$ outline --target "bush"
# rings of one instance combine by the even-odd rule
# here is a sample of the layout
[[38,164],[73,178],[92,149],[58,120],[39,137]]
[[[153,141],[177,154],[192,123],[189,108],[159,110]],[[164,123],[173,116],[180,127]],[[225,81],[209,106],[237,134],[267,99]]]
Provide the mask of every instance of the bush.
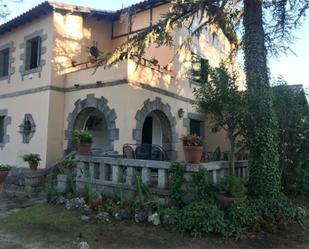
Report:
[[33,164],[38,164],[41,160],[40,156],[39,154],[35,154],[29,153],[31,154],[26,154],[23,156],[23,160],[26,162]]
[[75,162],[73,157],[69,157],[61,161],[62,168],[66,168],[71,169],[75,166],[74,165]]
[[205,201],[195,201],[180,209],[174,209],[170,211],[171,223],[172,227],[177,230],[186,232],[190,232],[193,236],[198,237],[206,233],[224,233],[225,227],[224,217],[224,213],[214,204],[209,203]]
[[1,164],[0,165],[0,172],[3,172],[10,171],[11,167],[12,166]]
[[76,143],[92,143],[93,139],[93,137],[91,133],[89,131],[85,130],[74,130],[73,133],[73,138]]
[[192,177],[191,187],[194,195],[194,200],[200,201],[203,200],[210,202],[213,202],[214,198],[214,187],[210,181],[209,178],[209,174],[207,169],[202,169],[198,171],[200,172],[195,173]]
[[224,178],[220,184],[220,190],[222,191],[229,197],[237,198],[242,197],[245,195],[246,190],[245,183],[241,178],[234,176],[230,176],[225,178]]
[[184,175],[185,171],[185,167],[183,163],[177,162],[172,162],[169,170],[171,178],[170,185],[170,197],[173,203],[176,207],[182,207],[184,204],[184,198],[185,192],[183,188],[183,184],[185,183]]

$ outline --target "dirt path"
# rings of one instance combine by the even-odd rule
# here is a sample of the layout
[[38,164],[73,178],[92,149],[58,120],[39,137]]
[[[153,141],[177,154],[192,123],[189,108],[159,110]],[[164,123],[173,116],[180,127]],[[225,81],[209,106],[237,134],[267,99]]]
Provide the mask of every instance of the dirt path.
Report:
[[[253,235],[249,238],[237,241],[233,240],[224,240],[220,237],[214,236],[210,236],[200,239],[192,239],[189,235],[167,230],[161,227],[157,227],[141,224],[136,224],[129,222],[116,222],[108,224],[86,223],[80,222],[78,215],[67,211],[60,207],[53,207],[45,205],[41,205],[35,212],[29,213],[22,211],[18,214],[26,213],[17,219],[17,225],[22,227],[18,233],[9,233],[6,227],[0,227],[0,249],[76,249],[76,239],[80,232],[91,245],[91,249],[116,249],[120,248],[129,249],[309,249],[309,226],[302,230],[299,226],[291,226],[285,231],[279,232],[275,234],[265,234]],[[7,216],[9,210],[19,209],[33,204],[31,200],[0,199],[0,215],[5,213]],[[33,222],[25,223],[25,218],[29,215],[33,215]]]

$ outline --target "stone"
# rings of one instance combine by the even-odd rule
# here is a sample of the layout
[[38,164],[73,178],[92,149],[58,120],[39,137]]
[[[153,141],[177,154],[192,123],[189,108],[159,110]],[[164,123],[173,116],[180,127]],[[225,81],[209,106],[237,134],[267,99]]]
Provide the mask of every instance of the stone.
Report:
[[157,226],[161,224],[160,217],[160,216],[157,212],[148,216],[148,222],[152,223],[153,225]]
[[95,218],[96,220],[104,222],[110,222],[111,216],[109,213],[105,212],[101,212],[99,213],[95,216]]
[[134,218],[136,223],[142,223],[147,221],[148,215],[146,211],[142,210],[138,211],[136,211],[135,214]]
[[126,210],[120,210],[119,212],[115,213],[114,217],[115,219],[120,221],[123,220],[129,220],[131,217],[130,213]]
[[85,206],[85,199],[81,197],[82,198],[76,197],[78,198],[73,198],[71,201],[73,206],[76,208],[84,208]]
[[161,221],[163,225],[169,225],[170,223],[170,216],[167,214],[163,214],[161,217]]
[[65,204],[66,200],[63,196],[59,196],[57,199],[56,204],[62,204],[60,205]]
[[73,206],[72,205],[71,201],[68,199],[66,199],[65,202],[65,208],[68,210],[72,209]]
[[90,216],[85,215],[81,215],[80,220],[81,218],[81,221],[85,222],[89,222],[91,218]]
[[82,243],[81,241],[78,245],[77,249],[90,249],[90,247],[88,243],[84,241]]

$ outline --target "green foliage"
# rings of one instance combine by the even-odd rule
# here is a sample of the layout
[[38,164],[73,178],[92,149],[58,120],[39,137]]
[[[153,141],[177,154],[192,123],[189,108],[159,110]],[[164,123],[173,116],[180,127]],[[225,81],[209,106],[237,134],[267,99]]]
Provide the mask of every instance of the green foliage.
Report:
[[173,203],[176,207],[182,207],[184,204],[184,198],[185,192],[183,188],[183,185],[185,181],[184,176],[185,170],[185,166],[183,163],[177,162],[172,162],[170,166],[169,172],[170,174],[171,179],[170,184],[170,197]]
[[143,184],[141,177],[137,172],[134,172],[134,185],[136,196],[135,194],[134,206],[137,208],[143,208],[149,205],[156,203],[156,201],[152,194],[150,192],[148,188],[145,184]]
[[[92,181],[90,177],[87,177],[87,180],[85,186],[85,198],[87,202],[87,203],[91,203],[94,198],[96,197],[96,193],[93,187],[93,185]],[[70,175],[68,179],[70,179],[71,176]]]
[[171,217],[171,224],[174,229],[181,231],[189,232],[196,237],[200,237],[202,235],[206,233],[224,233],[225,226],[224,219],[224,212],[222,211],[214,204],[209,203],[205,201],[194,201],[184,207],[180,209],[172,209],[170,213]]
[[[68,192],[68,193],[74,196],[78,195],[77,194],[76,185],[76,178],[71,175],[68,175],[67,177],[68,189],[69,187]],[[89,193],[89,189],[87,189],[87,191],[85,192]],[[89,187],[90,189],[90,186],[87,187],[87,188]],[[86,195],[90,196],[89,194]],[[88,181],[87,184],[88,185]]]
[[126,201],[126,199],[123,191],[121,190],[120,190],[116,192],[116,201],[119,208],[122,209],[124,208]]
[[228,197],[238,198],[240,197],[244,197],[246,192],[245,182],[241,178],[234,176],[228,176],[223,179],[220,184],[220,190],[225,193]]
[[205,59],[202,58],[196,54],[192,53],[192,58],[191,60],[192,68],[191,70],[192,80],[198,83],[203,84],[208,81],[209,73],[209,61]]
[[73,155],[72,157],[65,158],[61,163],[61,164],[63,168],[67,168],[71,169],[73,168],[75,163]]
[[3,172],[10,171],[11,167],[12,166],[8,165],[0,164],[0,172]]
[[38,164],[41,160],[41,159],[39,154],[35,154],[29,153],[31,154],[26,154],[23,156],[23,160],[26,162],[34,164]]
[[44,186],[43,193],[48,203],[52,201],[51,200],[55,197],[59,196],[60,195],[54,185],[50,184],[47,184]]
[[246,104],[244,92],[239,91],[237,84],[238,82],[238,76],[236,72],[229,72],[228,66],[221,62],[218,68],[209,68],[210,79],[199,87],[194,89],[194,93],[196,100],[196,104],[199,110],[207,115],[208,115],[212,130],[215,132],[219,132],[221,130],[225,130],[227,133],[227,137],[230,142],[230,172],[234,175],[234,158],[236,143],[236,139],[243,133],[244,125],[244,119],[246,112]]
[[180,139],[182,142],[184,147],[185,146],[192,146],[196,147],[203,146],[203,142],[201,138],[202,137],[200,137],[195,134],[189,134],[185,135],[182,135]]
[[278,122],[278,147],[280,168],[282,172],[282,181],[285,192],[292,194],[304,194],[309,195],[309,113],[309,108],[305,93],[301,89],[290,86],[281,78],[279,78],[277,84],[273,89],[274,101],[274,108]]
[[194,200],[200,201],[205,200],[203,201],[213,202],[214,198],[214,188],[209,179],[209,174],[207,169],[202,169],[197,172],[198,173],[193,174],[191,184],[191,188],[194,196]]
[[92,143],[93,139],[93,137],[91,133],[89,131],[85,130],[74,130],[73,133],[73,138],[76,143]]

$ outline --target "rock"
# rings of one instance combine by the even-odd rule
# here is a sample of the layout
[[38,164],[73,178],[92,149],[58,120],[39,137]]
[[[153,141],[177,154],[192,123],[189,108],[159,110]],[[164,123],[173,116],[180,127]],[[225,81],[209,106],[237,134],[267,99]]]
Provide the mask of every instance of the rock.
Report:
[[157,226],[161,224],[160,217],[160,216],[157,212],[153,214],[148,216],[148,222],[152,223],[153,225]]
[[146,211],[142,210],[138,211],[136,211],[135,214],[134,219],[135,217],[135,222],[138,223],[142,223],[147,221],[148,216]]
[[85,199],[81,197],[82,198],[76,197],[78,198],[73,198],[71,201],[72,205],[76,208],[82,208],[86,205],[85,200]]
[[90,247],[88,243],[84,241],[82,243],[81,241],[78,245],[77,249],[90,249]]
[[91,216],[83,215],[80,217],[81,221],[85,222],[89,222],[91,218],[89,217]]
[[114,215],[115,219],[120,221],[121,220],[129,220],[131,217],[130,213],[126,210],[120,210],[119,212]]
[[65,208],[68,210],[72,209],[73,206],[72,205],[71,201],[68,199],[66,199],[65,202]]
[[90,208],[87,204],[84,204],[81,209],[85,212],[88,213],[90,213],[91,209]]
[[95,216],[95,218],[96,220],[104,222],[109,222],[111,218],[110,214],[106,212],[101,212],[99,213]]
[[163,214],[161,217],[161,221],[163,225],[169,225],[170,223],[170,216],[167,214]]
[[66,200],[63,196],[59,196],[56,201],[56,204],[63,204],[67,201]]

